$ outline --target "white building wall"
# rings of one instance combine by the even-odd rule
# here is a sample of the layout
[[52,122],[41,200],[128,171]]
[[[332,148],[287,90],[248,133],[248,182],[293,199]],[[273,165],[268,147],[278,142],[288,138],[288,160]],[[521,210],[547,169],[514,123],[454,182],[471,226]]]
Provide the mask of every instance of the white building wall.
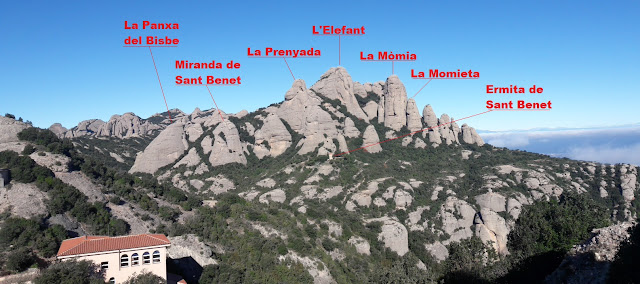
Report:
[[[132,276],[144,273],[145,272],[151,272],[167,280],[166,263],[167,259],[166,246],[161,247],[152,247],[132,249],[82,255],[59,257],[63,260],[73,259],[78,260],[89,260],[100,266],[102,262],[108,262],[108,269],[106,269],[104,275],[107,282],[112,276],[117,283],[123,283]],[[120,267],[120,259],[123,254],[128,255],[128,267]],[[131,256],[135,253],[138,253],[139,257],[139,264],[135,266],[132,266]],[[160,252],[160,263],[153,263],[153,252],[157,250]],[[149,264],[144,264],[143,255],[145,252],[149,252],[151,263]]]

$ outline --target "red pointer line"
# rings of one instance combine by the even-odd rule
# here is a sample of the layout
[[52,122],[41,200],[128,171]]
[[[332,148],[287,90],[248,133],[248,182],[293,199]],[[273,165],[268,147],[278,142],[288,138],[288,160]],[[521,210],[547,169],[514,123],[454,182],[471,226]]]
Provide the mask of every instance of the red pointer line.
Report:
[[160,79],[155,62],[151,49],[151,47],[149,47],[149,49],[154,65],[154,66],[158,79],[161,89],[166,107],[167,107],[167,112],[169,116],[170,120],[171,124],[172,122],[172,118],[168,108],[168,106],[165,95],[163,89]]
[[224,119],[219,108],[218,109],[217,103],[216,103],[214,98],[213,97],[211,92],[210,91],[209,87],[206,85],[205,85],[207,89],[208,90],[216,108],[217,109],[222,120],[223,123],[224,121]]
[[493,111],[494,110],[490,110],[459,119],[450,121],[449,123],[442,124],[428,128],[423,129],[416,131],[397,137],[389,139],[376,143],[364,146],[350,151],[341,153],[334,155],[334,157],[335,157],[361,150],[365,150],[366,152],[365,148],[366,148],[384,143],[398,139],[418,133],[433,129],[437,127],[442,126],[466,119]]
[[283,57],[284,60],[294,80],[295,80],[295,78],[286,60],[287,59]]
[[427,83],[412,97],[413,99],[416,95],[417,96],[418,93],[425,87],[426,87],[426,85],[430,83],[432,80],[433,79],[429,79],[429,81],[427,81]]

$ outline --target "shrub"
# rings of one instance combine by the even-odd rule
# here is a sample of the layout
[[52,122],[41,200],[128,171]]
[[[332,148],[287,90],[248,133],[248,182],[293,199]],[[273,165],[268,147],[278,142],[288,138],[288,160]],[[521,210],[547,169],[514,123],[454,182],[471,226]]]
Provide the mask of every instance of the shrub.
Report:
[[115,205],[121,205],[122,201],[122,199],[118,196],[111,196],[113,197],[109,198],[109,202],[110,202]]
[[139,274],[131,277],[125,282],[123,283],[128,284],[159,284],[166,283],[166,281],[161,277],[153,273],[149,272],[144,272],[146,273]]
[[329,251],[333,251],[337,246],[337,244],[333,241],[327,238],[326,238],[322,241],[322,245],[325,250],[331,252]]
[[607,226],[609,213],[608,209],[586,196],[573,194],[563,194],[559,201],[537,202],[530,206],[526,206],[509,235],[509,250],[513,252],[519,252],[525,257],[550,251],[565,251],[590,237],[591,229]]
[[81,261],[69,260],[54,264],[42,271],[40,276],[35,279],[34,283],[39,284],[104,284],[104,280],[102,272],[97,266],[97,265],[89,261]]
[[53,132],[47,129],[43,129],[32,127],[20,131],[17,136],[21,140],[33,142],[33,143],[47,147],[48,150],[54,153],[70,156],[73,148],[72,142],[68,139],[62,140],[56,136]]
[[23,155],[27,155],[27,156],[35,152],[36,150],[34,146],[30,144],[27,144],[23,150],[22,153]]
[[6,261],[6,269],[17,272],[21,272],[25,270],[35,263],[36,259],[34,255],[28,248],[23,247],[10,253],[9,254]]

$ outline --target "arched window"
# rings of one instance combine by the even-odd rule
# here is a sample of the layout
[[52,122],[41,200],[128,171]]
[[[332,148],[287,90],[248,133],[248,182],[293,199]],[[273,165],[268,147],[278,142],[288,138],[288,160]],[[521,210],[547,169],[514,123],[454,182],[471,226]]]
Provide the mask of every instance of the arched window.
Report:
[[123,254],[120,259],[120,266],[123,267],[128,267],[129,265],[129,259],[127,254]]
[[115,284],[116,282],[115,283],[115,278],[113,277],[111,277],[108,282],[110,284]]
[[139,254],[138,253],[134,253],[133,255],[132,253],[131,260],[131,266],[136,266],[140,264]]
[[151,262],[151,256],[149,252],[144,252],[143,255],[143,264],[150,264]]
[[153,252],[153,257],[152,255],[153,260],[153,263],[160,263],[161,261],[160,256],[160,252],[156,250],[156,251]]

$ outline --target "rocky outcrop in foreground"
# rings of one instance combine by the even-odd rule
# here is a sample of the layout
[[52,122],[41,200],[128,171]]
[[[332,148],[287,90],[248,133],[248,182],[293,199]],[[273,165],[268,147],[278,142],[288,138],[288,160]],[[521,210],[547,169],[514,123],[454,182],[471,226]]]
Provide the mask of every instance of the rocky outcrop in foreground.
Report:
[[594,236],[583,244],[573,247],[569,252],[558,268],[552,274],[547,277],[546,281],[553,283],[566,283],[570,284],[589,283],[607,283],[608,272],[612,262],[615,258],[621,245],[630,235],[629,230],[634,224],[630,222],[625,222],[603,228],[593,230]]

